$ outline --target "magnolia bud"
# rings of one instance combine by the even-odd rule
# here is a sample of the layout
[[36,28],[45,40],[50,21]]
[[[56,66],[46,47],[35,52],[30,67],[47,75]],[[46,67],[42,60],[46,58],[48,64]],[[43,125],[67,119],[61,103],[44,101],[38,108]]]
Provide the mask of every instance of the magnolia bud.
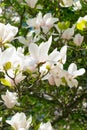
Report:
[[79,34],[76,34],[73,40],[74,42],[77,46],[81,46],[81,44],[83,41],[84,37]]

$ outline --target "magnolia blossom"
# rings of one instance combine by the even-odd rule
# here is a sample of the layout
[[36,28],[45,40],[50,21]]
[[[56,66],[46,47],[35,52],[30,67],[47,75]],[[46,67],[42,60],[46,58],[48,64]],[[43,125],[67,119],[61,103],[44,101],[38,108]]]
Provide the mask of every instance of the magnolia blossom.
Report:
[[0,57],[0,69],[2,69],[5,64],[5,63],[10,62],[11,62],[11,63],[15,69],[19,64],[21,69],[23,68],[23,65],[24,55],[20,50],[19,52],[19,48],[17,51],[15,47],[12,46],[6,49],[6,50],[1,52]]
[[79,17],[78,21],[77,19],[77,24],[76,24],[78,29],[79,29],[81,30],[86,29],[87,25],[86,27],[87,21],[87,15],[83,16],[85,17]]
[[8,108],[13,108],[17,103],[18,105],[17,98],[18,100],[17,93],[13,92],[11,92],[7,90],[6,94],[5,95],[1,95],[2,100],[3,98],[4,103],[7,107]]
[[82,34],[77,33],[79,34],[76,34],[73,40],[76,45],[79,46],[80,46],[83,41],[84,37],[82,36],[80,35]]
[[32,121],[32,119],[31,115],[27,121],[26,116],[22,111],[21,113],[17,113],[10,119],[12,120],[6,120],[7,123],[12,126],[14,130],[28,130],[30,126]]
[[[60,51],[58,51],[55,49],[50,55],[49,53],[48,61],[40,67],[40,72],[43,78],[41,79],[44,80],[48,79],[48,80],[51,85],[55,85],[54,84],[53,76],[48,73],[49,70],[52,70],[55,66],[53,65],[57,65],[61,68],[63,68],[63,63],[64,65],[66,61],[66,57],[67,47],[66,45],[62,47]],[[48,74],[46,75],[47,72]]]
[[65,85],[65,84],[62,80],[62,79],[64,75],[64,73],[63,66],[59,65],[56,66],[52,69],[50,71],[50,75],[48,76],[48,80],[50,84],[50,85],[54,85],[54,84],[59,87],[61,85]]
[[83,68],[82,68],[78,70],[77,71],[77,67],[75,63],[71,63],[68,68],[68,72],[65,72],[65,76],[64,76],[67,83],[70,88],[74,87],[73,86],[77,87],[78,83],[78,82],[75,78],[78,76],[80,76],[84,74],[85,73],[85,69]]
[[46,62],[46,61],[48,58],[48,51],[50,47],[52,41],[52,37],[50,37],[48,41],[44,43],[43,41],[38,47],[38,45],[33,43],[31,44],[30,44],[29,48],[30,56],[34,58],[36,62],[36,63],[45,62]]
[[[39,46],[37,44],[31,43],[29,47],[30,56],[33,58],[36,63],[37,64],[42,63],[43,64],[47,63],[45,64],[49,64],[52,65],[57,64],[58,60],[60,63],[61,61],[63,65],[66,61],[66,58],[67,46],[62,47],[60,51],[61,52],[57,51],[57,48],[52,52],[48,55],[48,52],[51,45],[52,39],[52,37],[50,37],[48,41],[44,43],[43,41]],[[47,65],[43,66],[45,67]]]
[[82,107],[86,109],[87,107],[87,102],[84,102],[84,100],[82,104],[84,106]]
[[[51,70],[52,71],[53,69],[53,72],[56,72],[56,70],[54,71],[55,66],[56,64],[59,68],[63,69],[63,63],[64,65],[66,61],[66,57],[67,47],[66,45],[64,46],[59,50],[61,51],[57,51],[56,48],[50,55],[49,53],[48,61],[40,67],[40,72],[43,78],[41,79],[44,80],[48,79],[48,80],[50,84],[50,85],[54,85],[56,82],[53,80],[56,79],[56,75],[54,74],[52,76]],[[60,86],[61,82],[61,78],[59,78],[60,82],[58,82]],[[55,75],[55,79],[54,76],[53,76],[54,75]],[[48,72],[49,70],[49,74]]]
[[26,63],[27,62],[28,62],[27,66],[30,66],[32,62],[32,60],[29,55],[25,56],[24,53],[23,55],[24,49],[20,48],[22,47],[16,49],[16,48],[12,46],[10,47],[5,50],[0,52],[0,70],[1,68],[3,71],[3,67],[7,62],[11,62],[12,67],[15,71],[17,67],[18,70],[19,68],[19,71],[23,70],[24,67],[25,69]]
[[83,16],[85,17],[79,17],[78,21],[76,22],[79,23],[83,21],[86,21],[87,23],[87,15]]
[[70,40],[74,34],[74,27],[70,28],[69,28],[64,31],[62,35],[62,38],[68,40]]
[[58,21],[58,18],[53,18],[51,13],[48,13],[44,15],[43,18],[43,23],[41,27],[42,27],[44,33],[46,33],[51,29],[49,28],[53,27],[54,23]]
[[51,27],[53,27],[54,23],[58,21],[58,18],[53,18],[51,14],[52,13],[49,13],[45,14],[42,18],[42,14],[40,11],[37,16],[38,17],[32,18],[34,19],[29,19],[27,20],[27,24],[31,27],[37,28],[35,29],[39,31],[37,32],[40,32],[40,28],[42,28],[43,32],[46,33],[48,32]]
[[14,37],[17,33],[18,32],[18,28],[10,25],[10,24],[5,25],[1,23],[0,24],[0,44],[5,44],[3,43],[11,42],[14,38]]
[[13,22],[18,23],[20,22],[20,17],[18,16],[13,16],[12,19]]
[[70,88],[75,87],[73,86],[77,87],[78,83],[78,82],[75,78],[78,76],[80,76],[84,74],[85,73],[85,69],[83,68],[82,68],[78,70],[77,71],[77,67],[76,64],[72,63],[72,65],[71,63],[68,69],[68,71],[64,70],[62,66],[56,65],[54,68],[50,70],[50,73],[47,77],[50,84],[52,85],[56,84],[56,86],[65,85],[66,85],[66,82]]
[[72,6],[73,2],[73,0],[62,0],[60,4],[62,7],[68,7]]
[[[22,71],[28,69],[33,70],[35,67],[36,60],[32,57],[29,55],[24,55],[23,53],[24,51],[21,47],[16,49],[15,47],[11,46],[10,47],[3,51],[0,50],[0,70],[3,71],[4,71],[3,65],[4,67],[5,65],[5,64],[9,62],[11,64],[11,68],[8,70],[6,71],[8,71],[8,75],[13,78],[15,77],[15,82],[18,83],[26,77],[22,75]],[[11,79],[7,76],[4,77],[8,80],[10,80],[10,83],[13,84],[12,79]],[[15,73],[15,71],[16,72],[16,76]],[[17,70],[17,73],[16,71]]]
[[[1,72],[2,70],[5,74],[5,78],[9,83],[10,86],[14,86],[16,84],[17,84],[25,78],[26,77],[22,75],[22,71],[24,67],[25,69],[25,63],[24,65],[25,61],[25,57],[23,53],[22,52],[21,48],[18,48],[16,51],[16,48],[12,46],[6,49],[6,50],[1,52],[0,55],[0,66]],[[5,66],[6,66],[7,63],[9,65],[10,63],[10,68],[6,70]],[[16,80],[15,81],[15,83],[14,85],[14,81],[12,79]],[[5,69],[7,72],[8,73],[5,73]],[[29,65],[30,64],[26,65],[29,66]]]
[[38,29],[41,27],[43,19],[42,21],[42,13],[40,11],[37,15],[37,17],[30,19],[30,17],[27,21],[27,23],[30,27],[34,27]]
[[48,123],[41,123],[39,129],[37,130],[54,130],[52,127],[50,122],[46,122]]
[[32,8],[34,8],[38,0],[25,0],[26,3]]
[[[10,86],[14,86],[21,82],[23,79],[25,79],[26,76],[24,76],[22,75],[22,72],[20,72],[20,69],[16,75],[14,74],[14,70],[12,69],[9,70],[9,72],[7,72],[9,76],[8,76],[5,74],[5,78],[9,82]],[[12,78],[14,78],[12,79]],[[16,70],[15,70],[16,71]],[[11,78],[10,77],[11,77]],[[14,80],[13,80],[14,79]]]
[[74,10],[79,10],[83,7],[82,6],[80,2],[80,0],[74,0],[73,5],[74,5],[73,9],[74,7]]
[[74,78],[78,76],[80,76],[84,74],[85,73],[85,69],[83,68],[82,68],[78,70],[77,69],[77,65],[75,63],[71,63],[68,68],[68,73],[72,75],[73,77]]
[[34,43],[40,39],[36,34],[33,38],[33,35],[34,31],[30,31],[27,35],[26,38],[22,36],[16,37],[16,39],[18,39],[20,43],[24,44],[25,47],[30,45],[30,43]]
[[63,64],[65,64],[67,55],[66,56],[67,50],[67,45],[64,46],[60,49],[59,56],[58,62],[59,61]]

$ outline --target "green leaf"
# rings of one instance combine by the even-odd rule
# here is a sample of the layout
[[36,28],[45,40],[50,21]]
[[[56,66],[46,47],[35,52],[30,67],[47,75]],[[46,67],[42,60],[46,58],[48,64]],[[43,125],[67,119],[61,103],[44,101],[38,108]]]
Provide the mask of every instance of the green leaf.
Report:
[[70,22],[68,21],[64,22],[58,22],[58,25],[59,29],[64,30],[68,28],[69,28],[70,24]]
[[11,87],[11,83],[6,79],[2,78],[0,79],[1,83],[2,84],[6,86]]
[[4,77],[4,72],[0,72],[0,78],[4,78],[5,76]]

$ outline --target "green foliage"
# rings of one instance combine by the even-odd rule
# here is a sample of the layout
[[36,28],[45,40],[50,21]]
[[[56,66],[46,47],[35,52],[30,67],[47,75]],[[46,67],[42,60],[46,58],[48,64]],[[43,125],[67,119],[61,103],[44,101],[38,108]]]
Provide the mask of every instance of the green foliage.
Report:
[[11,87],[11,85],[9,81],[7,79],[1,78],[0,81],[3,85],[10,87]]

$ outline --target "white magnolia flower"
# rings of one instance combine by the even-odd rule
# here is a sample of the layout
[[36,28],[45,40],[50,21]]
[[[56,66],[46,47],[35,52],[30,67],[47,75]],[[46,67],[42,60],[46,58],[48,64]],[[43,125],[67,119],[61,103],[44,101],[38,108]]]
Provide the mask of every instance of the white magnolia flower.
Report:
[[29,48],[30,56],[34,58],[36,62],[36,63],[45,62],[48,60],[48,52],[52,41],[52,37],[50,37],[48,41],[44,43],[43,41],[38,47],[38,45],[33,43],[31,44],[30,44]]
[[78,29],[82,30],[87,28],[87,15],[83,16],[85,17],[79,17],[79,19],[78,19],[76,24]]
[[[58,51],[55,49],[50,55],[49,53],[48,60],[48,61],[40,67],[40,72],[44,77],[41,79],[44,80],[48,79],[49,83],[52,85],[56,84],[55,83],[54,79],[51,73],[53,69],[53,72],[57,72],[55,68],[54,70],[55,67],[54,64],[58,66],[59,66],[59,68],[63,69],[63,63],[64,65],[66,61],[66,57],[67,47],[66,45],[62,47],[60,51]],[[61,84],[61,80],[59,77],[60,83],[59,81],[59,86]],[[49,70],[51,71],[46,75],[46,74],[48,71]],[[54,75],[56,76],[55,73]],[[45,74],[46,76],[44,76]]]
[[82,68],[78,70],[77,71],[77,67],[75,63],[71,63],[68,68],[68,72],[66,71],[64,75],[64,77],[69,87],[72,88],[73,86],[77,87],[78,86],[78,82],[75,78],[78,76],[80,76],[84,74],[85,73],[85,69],[83,68]]
[[30,17],[27,21],[27,24],[31,27],[33,27],[37,29],[40,29],[41,26],[43,21],[42,17],[42,13],[40,11],[35,18],[30,19]]
[[[27,59],[29,58],[26,59],[26,55],[25,57],[22,51],[22,48],[18,48],[16,51],[16,48],[12,46],[12,47],[7,48],[5,51],[1,52],[0,57],[0,68],[4,73],[5,71],[4,66],[9,63],[10,65],[11,63],[11,68],[10,66],[9,70],[7,70],[8,75],[6,74],[5,73],[5,78],[8,82],[9,80],[10,85],[13,86],[15,85],[16,83],[17,84],[25,78],[26,77],[22,75],[22,70],[25,68],[26,69],[28,65],[29,67],[29,62],[28,63],[25,67],[25,64],[26,64],[25,60],[26,60],[30,61]],[[12,79],[16,80],[15,81],[15,84],[14,83],[14,81]]]
[[13,92],[9,92],[8,89],[5,95],[1,95],[2,100],[3,98],[4,103],[7,107],[8,108],[13,108],[18,102],[17,103],[18,96],[17,98],[17,93]]
[[[0,50],[0,68],[3,72],[4,71],[3,68],[4,65],[9,62],[11,63],[11,67],[9,71],[8,69],[8,73],[13,79],[15,77],[15,78],[16,83],[21,82],[19,81],[24,79],[24,76],[22,74],[22,70],[24,70],[28,69],[33,70],[35,68],[35,64],[36,62],[34,58],[29,55],[25,55],[23,54],[24,50],[22,48],[18,48],[17,51],[15,47],[12,46],[3,51]],[[4,77],[9,80],[11,83],[12,84],[13,84],[12,80],[8,78],[10,77],[6,76]],[[16,69],[18,70],[16,74],[16,77],[15,76],[15,71]]]
[[69,28],[64,31],[62,35],[62,38],[68,40],[70,40],[74,34],[74,27],[70,28]]
[[78,21],[76,22],[79,23],[83,21],[86,21],[87,23],[87,15],[83,16],[85,17],[79,17]]
[[52,127],[50,122],[46,122],[48,123],[41,123],[39,129],[37,130],[54,130]]
[[78,76],[80,76],[84,74],[85,73],[85,69],[83,68],[82,68],[78,70],[77,71],[77,67],[76,64],[72,63],[72,65],[71,63],[68,69],[68,71],[64,70],[63,71],[63,67],[58,65],[56,66],[51,70],[50,71],[50,75],[48,75],[48,78],[47,76],[49,83],[50,83],[54,85],[55,82],[56,86],[65,85],[66,85],[66,82],[70,88],[75,87],[73,86],[77,87],[78,83],[78,82],[75,78]]
[[48,13],[43,16],[43,21],[42,28],[44,33],[46,33],[51,29],[49,28],[53,27],[54,23],[58,21],[58,18],[56,18],[52,17],[52,14],[50,13]]
[[13,130],[28,130],[30,126],[32,121],[32,119],[31,115],[27,121],[26,116],[22,111],[21,113],[17,113],[10,119],[12,120],[7,120],[5,121],[15,129]]
[[37,31],[38,29],[38,32],[40,32],[40,28],[42,28],[43,32],[46,33],[48,32],[50,28],[54,26],[54,23],[58,21],[58,18],[56,18],[52,17],[52,14],[50,13],[45,14],[42,18],[42,14],[40,11],[37,16],[38,17],[32,18],[34,19],[29,19],[28,18],[27,23],[30,27],[34,27]]
[[73,78],[77,78],[75,77],[80,76],[84,74],[85,73],[85,69],[83,68],[82,68],[78,70],[77,69],[77,65],[75,63],[71,63],[68,68],[68,73],[72,75]]
[[81,46],[81,44],[83,41],[84,37],[82,36],[80,35],[82,34],[77,33],[79,34],[76,34],[73,40],[74,42],[77,46]]
[[10,24],[5,25],[1,23],[0,24],[0,44],[5,44],[3,43],[11,42],[14,38],[14,37],[17,33],[18,32],[18,28],[10,25]]
[[25,0],[26,3],[32,8],[34,8],[38,0]]
[[13,22],[18,23],[20,22],[20,17],[18,16],[13,16],[12,19]]
[[66,58],[67,46],[62,47],[59,53],[57,50],[57,48],[52,52],[49,54],[48,53],[49,49],[51,45],[52,39],[52,37],[50,37],[48,41],[44,43],[43,41],[39,46],[37,44],[31,43],[29,47],[30,56],[35,60],[36,64],[41,63],[46,64],[41,68],[45,67],[45,70],[48,63],[50,66],[51,66],[55,64],[57,64],[58,60],[60,62],[61,61],[63,65],[66,61]]
[[74,7],[74,10],[79,10],[83,7],[82,6],[80,2],[80,0],[74,0],[73,5],[74,5],[73,9]]
[[73,0],[61,0],[63,1],[59,4],[63,7],[68,7],[72,6],[73,2]]
[[[10,77],[9,77],[5,74],[5,78],[10,83],[10,86],[14,86],[21,82],[23,79],[25,79],[26,76],[23,76],[21,71],[21,73],[19,69],[16,75],[14,74],[14,71],[15,71],[14,68],[13,69],[11,69],[7,72]],[[14,78],[14,80],[11,79]],[[15,83],[14,83],[14,80],[15,80]],[[11,78],[10,78],[11,77]]]
[[84,106],[82,107],[86,109],[87,107],[87,102],[84,102],[84,100],[82,104]]
[[65,85],[64,81],[63,83],[62,80],[62,79],[64,75],[63,65],[62,67],[61,64],[60,65],[56,65],[51,71],[50,69],[50,74],[48,78],[49,83],[53,85],[55,84],[55,85],[59,87],[61,85]]
[[0,57],[0,68],[2,69],[5,64],[5,63],[10,62],[11,62],[14,68],[18,66],[19,64],[21,69],[22,67],[23,69],[23,65],[24,55],[21,51],[16,50],[16,48],[12,46],[12,47],[7,48],[5,51],[1,52]]
[[26,38],[22,36],[16,37],[16,39],[18,39],[20,43],[24,44],[25,47],[30,45],[30,43],[34,43],[40,39],[36,34],[33,38],[33,35],[34,31],[32,31],[28,33],[26,37]]
[[59,59],[58,60],[63,64],[65,64],[67,55],[66,56],[67,50],[67,45],[66,45],[62,47],[59,53]]

